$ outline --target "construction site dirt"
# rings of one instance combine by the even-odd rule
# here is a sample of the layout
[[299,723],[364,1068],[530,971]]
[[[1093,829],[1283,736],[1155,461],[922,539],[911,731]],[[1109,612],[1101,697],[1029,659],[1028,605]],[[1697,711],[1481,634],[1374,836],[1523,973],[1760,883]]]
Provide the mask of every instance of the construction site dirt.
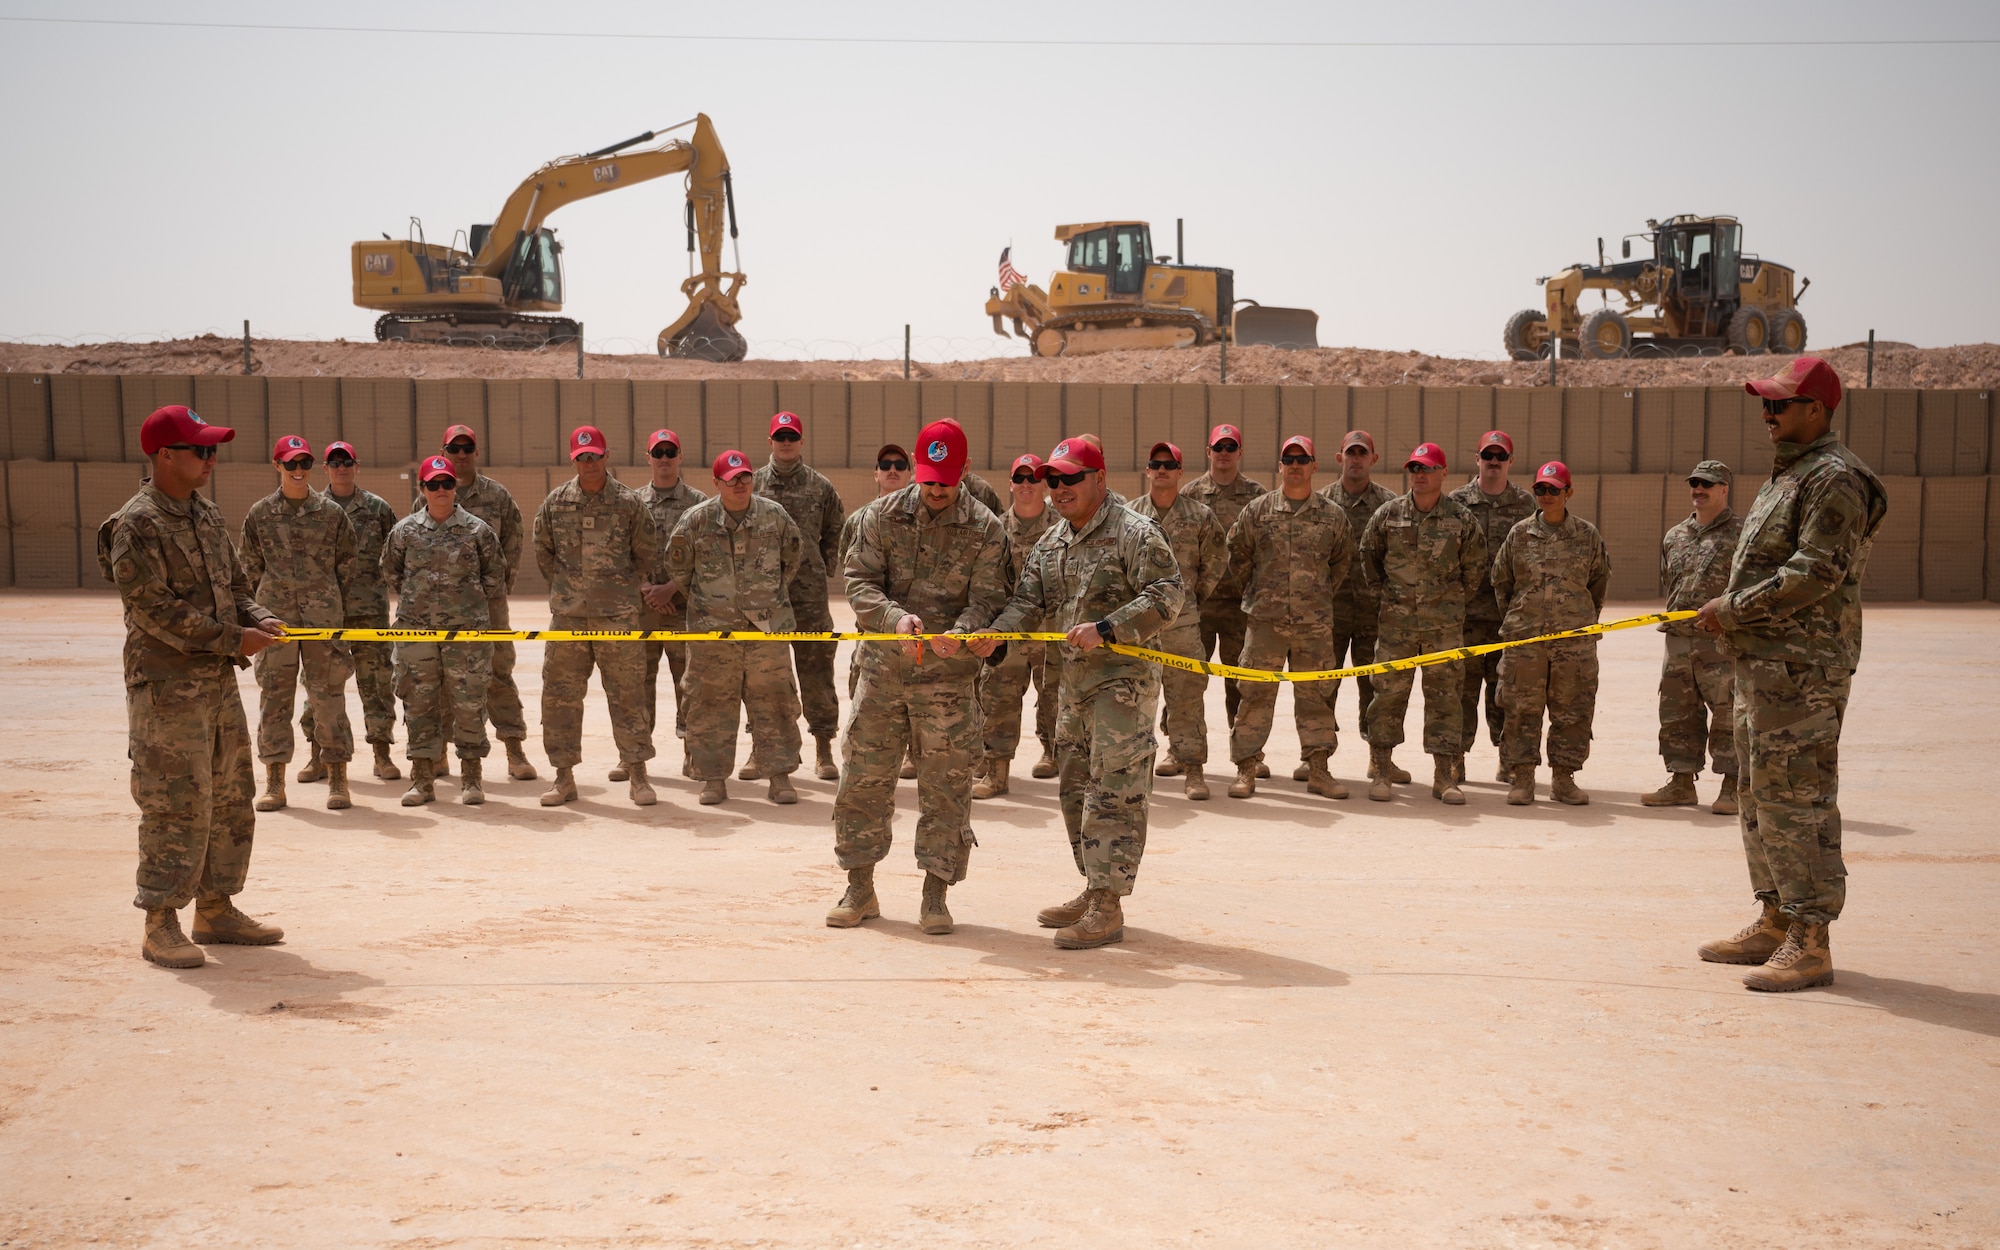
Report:
[[[540,808],[541,784],[490,779],[486,806],[397,806],[401,783],[358,778],[352,811],[324,811],[322,786],[297,784],[288,810],[261,816],[244,909],[286,927],[277,947],[213,947],[207,967],[173,973],[140,961],[117,601],[107,593],[0,593],[0,905],[11,918],[0,966],[0,1246],[1173,1246],[1965,1248],[2000,1245],[2000,976],[1994,957],[2000,862],[1986,781],[1999,774],[2000,608],[1871,608],[1841,754],[1850,905],[1834,931],[1835,984],[1790,996],[1758,996],[1693,951],[1753,914],[1735,820],[1637,802],[1659,782],[1654,690],[1662,639],[1637,630],[1606,637],[1587,807],[1506,807],[1485,741],[1470,756],[1470,805],[1448,810],[1411,785],[1392,804],[1316,799],[1291,780],[1289,697],[1280,700],[1272,780],[1251,800],[1191,804],[1163,779],[1123,944],[1058,952],[1033,914],[1076,888],[1052,782],[1025,777],[973,813],[980,842],[946,937],[920,935],[906,783],[878,921],[840,932],[821,922],[844,881],[831,856],[831,783],[802,778],[798,806],[774,807],[746,783],[721,807],[697,807],[664,712],[656,808],[635,809],[603,775],[613,756],[604,704],[589,702],[579,804]],[[1332,770],[1352,784],[1360,770],[1349,685]],[[529,709],[538,706],[539,651],[524,644],[518,672]],[[1213,757],[1222,756],[1220,689],[1210,686]],[[513,619],[535,621],[546,604],[521,597]]]

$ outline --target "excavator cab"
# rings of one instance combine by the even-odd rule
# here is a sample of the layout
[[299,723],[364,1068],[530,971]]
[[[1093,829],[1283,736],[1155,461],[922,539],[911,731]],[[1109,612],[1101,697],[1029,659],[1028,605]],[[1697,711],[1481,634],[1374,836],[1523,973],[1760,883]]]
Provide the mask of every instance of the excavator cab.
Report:
[[524,307],[559,309],[564,298],[560,259],[561,245],[556,241],[552,229],[542,228],[519,239],[502,277],[502,287],[510,301]]

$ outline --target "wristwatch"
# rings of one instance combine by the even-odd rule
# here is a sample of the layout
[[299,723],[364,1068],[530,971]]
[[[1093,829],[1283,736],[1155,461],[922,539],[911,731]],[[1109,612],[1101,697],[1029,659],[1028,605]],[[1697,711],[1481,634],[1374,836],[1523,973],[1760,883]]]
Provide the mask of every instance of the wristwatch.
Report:
[[1108,641],[1112,640],[1114,636],[1114,627],[1108,619],[1101,619],[1095,622],[1095,627],[1099,632],[1101,639]]

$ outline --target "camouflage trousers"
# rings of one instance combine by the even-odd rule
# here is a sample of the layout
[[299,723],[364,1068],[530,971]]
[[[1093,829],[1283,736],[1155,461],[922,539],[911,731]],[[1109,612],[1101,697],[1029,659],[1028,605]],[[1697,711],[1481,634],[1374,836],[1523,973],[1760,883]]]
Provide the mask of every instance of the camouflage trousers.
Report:
[[800,704],[786,643],[772,642],[711,642],[686,643],[687,658],[682,690],[686,754],[692,778],[703,781],[728,779],[735,766],[739,708],[747,710],[750,728],[766,773],[790,775],[800,764]]
[[[1493,652],[1461,661],[1461,754],[1469,753],[1477,738],[1483,690],[1484,713],[1490,741],[1497,745],[1502,742],[1505,724],[1505,708],[1500,689],[1502,680],[1502,657],[1518,649],[1502,652]],[[1464,627],[1462,646],[1483,645],[1501,640],[1501,622],[1497,620],[1468,620]],[[1426,699],[1430,695],[1426,685]]]
[[1005,660],[999,665],[981,667],[977,688],[983,723],[983,752],[987,759],[1013,760],[1019,745],[1026,692],[1032,683],[1036,696],[1036,734],[1042,745],[1052,753],[1056,715],[1055,666],[1046,660],[1046,644],[1031,642],[1010,642]]
[[[838,644],[831,642],[796,642],[791,644],[800,698],[809,732],[816,737],[831,738],[839,732],[840,706],[834,683],[835,660]],[[794,629],[803,632],[833,631],[834,625],[827,596],[817,578],[809,576],[806,580],[820,589],[821,593],[803,595],[792,605],[795,621]]]
[[[513,677],[516,660],[515,644],[511,642],[483,644],[490,653],[490,678],[484,701],[485,715],[491,722],[495,736],[504,741],[523,741],[527,733],[524,707]],[[488,602],[490,629],[503,630],[511,628],[508,600],[504,596]],[[457,739],[453,726],[447,723],[445,735]]]
[[1157,742],[1153,730],[1159,687],[1158,677],[1110,680],[1079,696],[1066,681],[1061,688],[1056,738],[1060,802],[1074,861],[1089,888],[1108,889],[1120,897],[1132,893],[1145,848]]
[[[1367,633],[1347,632],[1340,621],[1336,621],[1332,642],[1331,667],[1365,666],[1374,662],[1377,646],[1377,637],[1372,631]],[[1358,695],[1356,723],[1357,727],[1365,726],[1366,712],[1375,687],[1371,678],[1363,676],[1354,679]],[[1336,707],[1336,728],[1337,724],[1337,697],[1342,681],[1336,680],[1330,683],[1329,704]]]
[[257,736],[257,758],[265,764],[289,762],[294,756],[295,742],[292,720],[297,689],[303,680],[314,716],[313,737],[323,761],[344,763],[352,758],[353,742],[346,704],[346,683],[355,671],[347,642],[301,642],[264,648],[253,660],[253,668],[260,691],[260,715]]
[[891,848],[896,784],[907,749],[915,746],[919,813],[914,836],[916,861],[925,872],[954,885],[965,878],[974,841],[970,825],[972,772],[983,742],[975,672],[958,659],[942,661],[927,653],[920,668],[944,671],[911,674],[909,665],[872,656],[863,666],[844,738],[844,765],[833,807],[836,860],[844,870],[881,863]]
[[[596,669],[606,698],[615,746],[620,762],[642,763],[653,758],[652,723],[645,701],[645,660],[642,643],[635,641],[566,641],[545,643],[541,712],[544,750],[553,766],[570,768],[582,762],[583,707],[592,668]],[[551,630],[598,631],[632,631],[638,626],[634,617],[554,615],[551,619]]]
[[[365,740],[369,743],[392,744],[396,712],[393,684],[392,643],[351,642],[347,644],[352,660],[356,686],[360,695],[364,714]],[[300,731],[309,742],[314,740],[316,722],[312,702],[308,698],[299,720]],[[388,628],[389,620],[387,613],[360,619],[349,619],[345,623],[348,628]]]
[[[1239,664],[1252,668],[1301,671],[1324,670],[1334,667],[1332,637],[1325,626],[1251,619]],[[1289,683],[1302,755],[1307,758],[1331,756],[1338,743],[1330,682]],[[1230,760],[1239,766],[1260,760],[1272,729],[1280,683],[1248,682],[1230,737]]]
[[1697,773],[1702,771],[1704,738],[1714,773],[1730,777],[1738,773],[1733,712],[1734,664],[1714,640],[1670,634],[1665,637],[1666,646],[1659,687],[1660,753],[1669,773]]
[[1838,803],[1838,746],[1852,679],[1851,670],[1768,659],[1738,657],[1733,662],[1735,749],[1737,759],[1748,766],[1739,782],[1739,817],[1753,891],[1760,900],[1778,905],[1787,915],[1807,923],[1824,924],[1838,919],[1844,904],[1846,871],[1841,853],[1842,824]]
[[[1204,766],[1210,756],[1205,711],[1205,694],[1210,679],[1206,674],[1161,666],[1159,673],[1162,695],[1161,723],[1174,759],[1184,765]],[[1147,644],[1151,649],[1195,659],[1205,659],[1198,620],[1183,620],[1172,625]]]
[[[1237,602],[1208,601],[1199,606],[1199,624],[1202,658],[1214,658],[1225,664],[1238,664],[1248,627],[1248,618]],[[1239,709],[1242,694],[1241,683],[1234,679],[1224,679],[1226,723],[1233,725]]]
[[1545,711],[1548,719],[1547,754],[1551,768],[1573,770],[1582,768],[1589,755],[1599,675],[1597,638],[1589,637],[1515,647],[1496,653],[1500,658],[1499,698],[1505,715],[1500,742],[1500,761],[1507,767],[1541,764],[1542,726]]
[[[1418,669],[1377,674],[1365,722],[1366,738],[1372,747],[1393,747],[1405,741],[1405,720],[1410,696],[1419,672],[1422,676],[1424,701],[1424,750],[1433,757],[1462,755],[1461,706],[1462,671],[1459,663],[1448,662]],[[1384,631],[1378,638],[1374,661],[1380,663],[1462,646],[1460,627],[1443,628],[1398,628]]]
[[408,759],[442,760],[448,737],[459,758],[484,758],[491,749],[486,730],[485,702],[490,686],[491,644],[465,643],[400,643],[394,645],[394,689],[404,705]]
[[139,809],[137,890],[133,904],[139,908],[182,907],[194,898],[233,896],[243,889],[253,846],[255,781],[249,731],[233,666],[209,676],[147,683],[127,689],[131,793]]
[[[658,677],[663,657],[667,663],[675,710],[674,723],[677,736],[685,737],[685,715],[683,703],[683,684],[687,661],[687,644],[647,641],[642,644],[644,657],[644,702],[649,732],[658,727]],[[686,632],[685,618],[665,620],[653,624],[654,618],[642,618],[641,628]]]

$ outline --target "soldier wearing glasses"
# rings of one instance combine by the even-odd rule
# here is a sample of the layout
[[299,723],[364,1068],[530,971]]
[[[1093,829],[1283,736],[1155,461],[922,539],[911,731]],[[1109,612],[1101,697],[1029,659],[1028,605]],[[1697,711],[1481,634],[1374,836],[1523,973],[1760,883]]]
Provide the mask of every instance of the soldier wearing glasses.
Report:
[[[1179,616],[1155,638],[1153,649],[1198,660],[1206,658],[1201,644],[1199,603],[1219,584],[1231,561],[1227,534],[1208,507],[1180,490],[1184,464],[1180,447],[1170,442],[1158,442],[1148,452],[1147,469],[1148,494],[1129,506],[1139,515],[1154,521],[1167,536],[1182,576],[1184,596]],[[1211,797],[1204,773],[1208,752],[1205,698],[1207,674],[1162,666],[1163,722],[1171,753],[1155,769],[1158,776],[1184,775],[1184,795],[1192,801],[1206,801]]]
[[[1372,471],[1381,458],[1371,433],[1357,429],[1344,435],[1339,456],[1340,478],[1319,492],[1340,506],[1347,518],[1353,551],[1357,556],[1361,537],[1377,509],[1395,497],[1395,493],[1372,479]],[[1352,567],[1334,597],[1332,667],[1364,666],[1373,662],[1376,648],[1379,597],[1357,567]],[[1356,724],[1362,726],[1373,691],[1372,679],[1365,676],[1354,679],[1358,695]],[[1395,784],[1408,784],[1411,775],[1391,763],[1390,775]],[[1309,781],[1310,765],[1303,761],[1293,773],[1294,781]],[[1340,681],[1332,681],[1329,696],[1335,703],[1337,729],[1337,697]]]
[[[357,455],[353,444],[339,440],[326,446],[324,462],[328,484],[326,495],[345,512],[355,532],[356,578],[344,587],[346,628],[386,628],[389,623],[388,591],[379,566],[382,549],[398,518],[388,501],[356,485]],[[363,707],[366,740],[374,749],[373,775],[384,780],[400,780],[401,774],[391,755],[396,714],[390,643],[352,642],[348,644]],[[301,731],[313,745],[313,758],[297,779],[314,782],[326,776],[315,739],[313,706],[309,699],[300,720]]]
[[[1482,435],[1478,446],[1479,464],[1477,479],[1450,492],[1450,498],[1471,513],[1480,524],[1487,552],[1496,552],[1515,525],[1535,515],[1536,505],[1530,494],[1508,481],[1514,450],[1512,438],[1503,431],[1493,430]],[[1491,739],[1497,748],[1503,737],[1504,712],[1499,695],[1499,666],[1504,652],[1495,652],[1462,661],[1461,722],[1462,735],[1457,780],[1464,781],[1464,757],[1475,743],[1484,688],[1484,712]],[[1463,645],[1472,646],[1500,640],[1505,606],[1496,598],[1489,570],[1482,578],[1477,592],[1466,608]],[[1503,761],[1496,778],[1505,783],[1511,776]]]
[[[1036,691],[1036,732],[1042,751],[1031,772],[1036,779],[1055,776],[1054,737],[1056,718],[1055,676],[1047,661],[1046,644],[1038,642],[1010,642],[1001,662],[982,668],[978,688],[983,719],[984,775],[974,782],[972,797],[986,800],[1008,792],[1010,767],[1020,741],[1023,706],[1030,683]],[[1011,505],[998,517],[1008,545],[1007,586],[1010,594],[1031,548],[1047,530],[1055,514],[1049,506],[1047,490],[1040,478],[1041,458],[1030,453],[1017,457],[1010,470]]]
[[[1698,804],[1695,778],[1702,768],[1704,739],[1712,767],[1720,776],[1719,790],[1710,811],[1716,815],[1738,815],[1738,762],[1734,746],[1734,664],[1716,636],[1701,629],[1695,620],[1661,623],[1666,643],[1659,688],[1660,752],[1671,778],[1666,785],[1640,799],[1648,807]],[[1694,512],[1669,530],[1661,543],[1660,574],[1668,611],[1696,610],[1726,590],[1732,561],[1744,522],[1728,505],[1733,472],[1724,462],[1710,459],[1699,462],[1687,479]]]
[[[659,542],[658,562],[642,585],[639,628],[649,631],[686,632],[686,592],[665,570],[666,543],[686,511],[707,497],[682,480],[680,438],[671,428],[652,431],[647,440],[651,471],[650,481],[637,490],[638,497],[652,514]],[[685,738],[685,719],[681,696],[686,665],[686,643],[648,641],[644,643],[644,703],[649,731],[656,728],[658,716],[658,675],[663,657],[667,662],[675,707],[676,734]],[[629,774],[622,763],[608,775],[613,782],[628,780]]]
[[[803,457],[803,420],[796,414],[784,410],[771,416],[768,433],[770,458],[754,472],[753,491],[783,505],[805,543],[802,561],[789,592],[796,631],[805,632],[833,631],[827,580],[838,556],[845,509],[831,481],[805,464]],[[839,703],[834,684],[833,671],[837,642],[795,642],[791,644],[800,697],[808,727],[816,742],[815,773],[821,780],[837,780],[840,772],[833,759],[832,742],[839,729]],[[753,754],[740,775],[746,781],[761,777],[758,744],[753,734]]]
[[[1220,423],[1210,431],[1207,449],[1208,470],[1185,487],[1182,493],[1209,508],[1226,535],[1247,503],[1265,493],[1266,487],[1241,473],[1242,433],[1237,426]],[[1212,656],[1227,664],[1238,664],[1247,629],[1247,618],[1241,606],[1241,579],[1247,571],[1231,567],[1206,601],[1199,603],[1201,638],[1205,658]],[[1234,723],[1241,700],[1240,683],[1233,679],[1224,679],[1226,721]],[[1259,763],[1258,777],[1269,777],[1268,767]]]

